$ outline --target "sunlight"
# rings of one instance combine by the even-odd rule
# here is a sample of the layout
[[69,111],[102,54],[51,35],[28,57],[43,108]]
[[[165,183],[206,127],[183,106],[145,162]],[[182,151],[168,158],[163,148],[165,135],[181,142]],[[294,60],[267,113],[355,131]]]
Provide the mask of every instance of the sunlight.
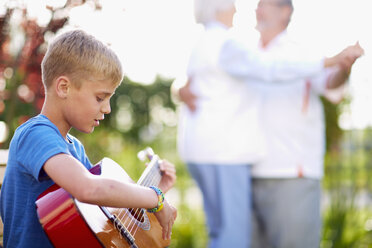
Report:
[[[189,54],[201,30],[201,26],[195,24],[193,17],[193,5],[191,0],[141,0],[133,1],[129,0],[121,1],[106,0],[101,2],[103,8],[99,11],[93,11],[93,7],[88,4],[72,9],[70,13],[70,26],[65,28],[79,27],[84,29],[111,45],[121,58],[125,73],[131,80],[145,84],[151,84],[157,75],[167,78],[174,78],[184,74]],[[365,55],[356,62],[349,81],[349,93],[352,101],[349,107],[349,113],[345,113],[339,122],[344,129],[357,128],[364,128],[372,125],[372,115],[368,114],[372,99],[369,95],[371,91],[371,77],[369,70],[372,61],[369,55],[372,43],[372,36],[369,30],[369,23],[372,23],[372,16],[369,12],[368,1],[362,0],[349,1],[345,0],[293,0],[295,10],[288,31],[301,41],[310,45],[315,53],[322,53],[328,56],[334,55],[347,46],[359,41],[365,50]],[[253,30],[255,23],[255,10],[257,1],[237,0],[237,13],[234,20],[236,26]],[[42,1],[38,0],[39,4],[28,4],[29,15],[34,16],[41,23],[45,23],[51,17],[45,9],[40,10],[40,6],[43,6]],[[53,2],[56,7],[64,4],[64,0],[48,1],[49,5]]]

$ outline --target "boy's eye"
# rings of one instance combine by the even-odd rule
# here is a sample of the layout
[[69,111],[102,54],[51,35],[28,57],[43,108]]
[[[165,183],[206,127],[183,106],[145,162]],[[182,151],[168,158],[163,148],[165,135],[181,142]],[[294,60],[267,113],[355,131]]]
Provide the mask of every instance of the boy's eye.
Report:
[[98,97],[96,97],[96,100],[99,102],[101,102],[105,99]]

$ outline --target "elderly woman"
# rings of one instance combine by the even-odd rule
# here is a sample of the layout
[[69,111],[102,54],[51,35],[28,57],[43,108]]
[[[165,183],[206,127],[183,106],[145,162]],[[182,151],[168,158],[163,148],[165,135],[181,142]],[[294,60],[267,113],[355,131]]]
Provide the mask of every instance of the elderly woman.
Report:
[[216,248],[232,247],[237,248],[247,248],[250,244],[251,180],[250,175],[251,166],[259,153],[257,143],[258,139],[252,136],[258,134],[253,111],[256,111],[251,102],[255,98],[249,95],[247,84],[231,77],[219,66],[219,57],[221,48],[228,37],[228,30],[232,26],[235,9],[234,0],[195,0],[195,18],[197,22],[203,25],[205,31],[192,51],[187,70],[188,83],[178,91],[179,98],[186,104],[181,106],[179,127],[178,146],[180,155],[187,165],[190,173],[202,192],[209,237],[209,247]]

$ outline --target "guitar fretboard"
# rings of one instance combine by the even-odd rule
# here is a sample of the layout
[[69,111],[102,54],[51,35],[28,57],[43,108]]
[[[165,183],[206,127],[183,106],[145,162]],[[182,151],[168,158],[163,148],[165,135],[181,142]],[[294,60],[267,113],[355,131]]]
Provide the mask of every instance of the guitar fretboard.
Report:
[[158,186],[161,179],[161,173],[159,165],[159,158],[157,155],[153,155],[150,162],[147,166],[147,167],[141,176],[137,183],[138,185],[147,186]]

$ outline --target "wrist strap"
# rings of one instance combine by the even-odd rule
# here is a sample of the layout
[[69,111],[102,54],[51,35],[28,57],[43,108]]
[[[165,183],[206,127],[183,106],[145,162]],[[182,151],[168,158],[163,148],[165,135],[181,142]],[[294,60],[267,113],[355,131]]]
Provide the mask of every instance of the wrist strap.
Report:
[[156,207],[149,209],[147,209],[148,212],[153,213],[158,212],[163,208],[164,196],[163,192],[157,187],[153,186],[149,186],[149,188],[153,189],[156,193],[158,197],[158,203]]

